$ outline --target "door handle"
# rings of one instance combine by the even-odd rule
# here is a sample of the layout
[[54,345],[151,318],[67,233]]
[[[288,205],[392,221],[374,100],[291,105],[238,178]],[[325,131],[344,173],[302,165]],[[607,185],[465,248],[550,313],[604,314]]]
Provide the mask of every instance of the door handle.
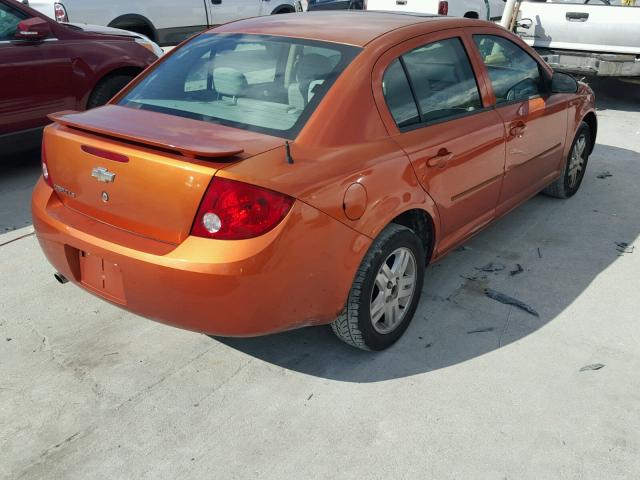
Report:
[[512,124],[509,131],[511,137],[515,137],[522,138],[526,129],[526,124],[523,122],[518,122],[513,124]]
[[222,2],[222,0],[211,0],[211,3],[214,5],[220,5]]
[[437,155],[431,158],[427,162],[427,166],[434,168],[442,168],[453,158],[454,154],[450,152],[445,148],[441,148],[438,152]]
[[581,12],[567,12],[566,14],[566,18],[568,21],[581,22],[585,22],[587,21],[589,17],[589,13]]

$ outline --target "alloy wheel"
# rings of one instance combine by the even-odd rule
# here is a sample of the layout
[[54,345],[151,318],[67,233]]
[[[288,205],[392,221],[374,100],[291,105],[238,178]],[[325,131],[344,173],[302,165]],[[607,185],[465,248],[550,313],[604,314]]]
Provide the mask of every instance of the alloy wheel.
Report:
[[392,252],[382,264],[377,274],[371,295],[370,304],[371,321],[374,328],[379,334],[387,334],[395,330],[402,322],[415,292],[417,266],[414,254],[408,248],[402,247]]
[[586,162],[585,155],[587,144],[586,135],[582,134],[576,141],[572,150],[569,163],[568,172],[568,178],[569,188],[573,190],[579,182]]

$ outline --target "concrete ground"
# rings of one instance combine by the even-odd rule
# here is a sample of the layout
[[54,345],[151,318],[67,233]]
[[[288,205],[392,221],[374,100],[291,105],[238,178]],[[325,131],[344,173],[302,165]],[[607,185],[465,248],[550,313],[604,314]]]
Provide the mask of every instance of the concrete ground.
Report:
[[[640,477],[640,248],[619,249],[615,242],[635,243],[640,233],[640,87],[612,82],[598,82],[600,132],[581,192],[567,202],[538,196],[470,241],[465,247],[429,269],[417,316],[401,341],[386,353],[359,352],[338,342],[326,328],[313,328],[257,339],[217,339],[160,325],[117,309],[71,285],[57,285],[33,235],[4,244],[29,233],[28,194],[39,173],[37,154],[10,159],[0,166],[0,233],[0,305],[0,477],[14,479],[284,479],[288,478],[439,479],[627,479]],[[521,299],[541,313],[539,318],[487,298],[481,293],[486,286]],[[483,276],[475,269],[491,262],[506,265],[504,270]],[[593,363],[605,365],[600,370],[580,370]],[[519,263],[525,271],[511,277]]]

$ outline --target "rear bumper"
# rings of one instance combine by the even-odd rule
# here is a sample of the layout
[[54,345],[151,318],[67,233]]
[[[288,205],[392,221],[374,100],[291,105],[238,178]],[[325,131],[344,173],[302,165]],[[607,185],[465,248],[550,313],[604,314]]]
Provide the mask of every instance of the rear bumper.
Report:
[[[174,326],[209,334],[228,336],[251,336],[271,333],[304,326],[331,322],[343,307],[356,270],[371,242],[369,238],[360,234],[304,203],[297,202],[283,222],[275,229],[259,238],[239,241],[221,241],[190,237],[178,246],[150,240],[103,224],[67,208],[41,179],[34,190],[32,205],[34,225],[42,250],[53,267],[78,286],[133,313]],[[82,252],[101,259],[116,269],[118,286],[104,291],[88,284],[86,267],[82,267]]]
[[625,77],[640,77],[640,56],[625,54],[615,54],[588,52],[582,52],[536,48],[538,52],[547,63],[554,69],[578,74],[594,76]]

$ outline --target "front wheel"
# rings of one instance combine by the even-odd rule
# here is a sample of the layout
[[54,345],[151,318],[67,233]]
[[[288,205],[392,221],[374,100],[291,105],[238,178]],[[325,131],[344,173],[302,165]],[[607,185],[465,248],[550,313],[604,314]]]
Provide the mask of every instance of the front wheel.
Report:
[[128,75],[111,75],[101,80],[95,88],[90,97],[87,104],[87,109],[95,108],[104,105],[110,100],[131,81],[135,77]]
[[359,269],[349,294],[346,306],[338,318],[331,325],[334,332],[339,338],[348,344],[364,350],[384,350],[397,341],[407,328],[413,317],[418,304],[424,278],[425,266],[425,252],[421,241],[413,231],[403,226],[392,224],[386,227],[370,248]]
[[585,173],[591,148],[591,134],[589,126],[586,122],[582,122],[574,139],[569,155],[565,163],[560,177],[549,186],[543,190],[543,193],[558,198],[568,198],[574,195],[580,187]]

